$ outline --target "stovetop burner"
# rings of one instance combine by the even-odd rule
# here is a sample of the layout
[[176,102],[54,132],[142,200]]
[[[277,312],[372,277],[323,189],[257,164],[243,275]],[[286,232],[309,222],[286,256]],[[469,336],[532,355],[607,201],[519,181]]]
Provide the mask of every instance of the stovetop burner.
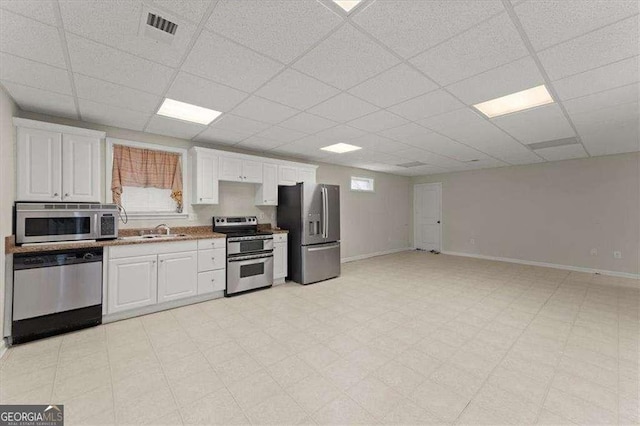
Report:
[[247,217],[213,217],[213,231],[226,234],[228,238],[237,237],[246,237],[259,236],[272,235],[272,232],[262,231],[258,231],[257,217],[253,216]]

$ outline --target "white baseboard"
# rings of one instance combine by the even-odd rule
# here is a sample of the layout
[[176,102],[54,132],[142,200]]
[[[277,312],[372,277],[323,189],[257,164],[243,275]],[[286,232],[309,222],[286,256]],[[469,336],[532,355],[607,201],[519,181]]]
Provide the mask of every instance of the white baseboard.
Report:
[[447,251],[442,251],[443,254],[466,257],[490,260],[507,262],[512,263],[553,268],[572,271],[590,273],[597,273],[603,275],[640,280],[640,274],[637,274],[606,270],[587,268],[568,265],[557,264],[519,259],[483,255],[470,253]]
[[369,258],[374,257],[391,254],[400,252],[412,250],[409,246],[404,248],[394,249],[385,251],[370,253],[365,254],[351,257],[343,258],[341,259],[341,263],[346,263],[354,261],[361,260]]
[[0,341],[0,360],[4,356],[7,350],[7,346],[4,338],[1,340]]

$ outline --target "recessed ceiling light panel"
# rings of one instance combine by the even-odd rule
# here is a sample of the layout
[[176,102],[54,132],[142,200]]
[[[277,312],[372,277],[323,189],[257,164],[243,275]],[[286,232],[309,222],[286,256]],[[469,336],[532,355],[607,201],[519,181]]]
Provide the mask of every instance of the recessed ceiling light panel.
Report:
[[362,0],[333,0],[336,4],[348,13],[359,4]]
[[323,150],[336,153],[344,153],[359,150],[362,148],[360,147],[344,143],[339,143],[321,148]]
[[541,85],[536,87],[525,90],[474,105],[474,107],[488,117],[491,118],[528,109],[539,106],[545,105],[554,102],[545,85]]
[[213,120],[221,114],[221,112],[198,106],[182,102],[167,98],[166,97],[163,103],[157,113],[159,115],[195,123],[206,125],[210,124]]

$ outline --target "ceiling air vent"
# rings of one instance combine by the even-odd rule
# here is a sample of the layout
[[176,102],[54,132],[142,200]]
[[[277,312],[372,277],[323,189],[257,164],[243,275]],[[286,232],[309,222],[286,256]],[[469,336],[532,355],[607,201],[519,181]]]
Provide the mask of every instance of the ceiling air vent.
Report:
[[473,160],[464,161],[468,163],[469,163],[481,161],[478,159],[471,159]]
[[175,21],[175,19],[166,15],[164,17],[145,7],[144,6],[140,18],[139,35],[142,37],[166,44],[170,44],[172,43],[179,25]]
[[416,162],[411,162],[399,164],[397,164],[397,166],[402,167],[409,168],[426,165],[426,163],[415,161]]
[[533,150],[537,150],[562,146],[569,145],[577,144],[579,143],[576,137],[570,137],[566,138],[553,140],[551,140],[529,144],[527,146]]

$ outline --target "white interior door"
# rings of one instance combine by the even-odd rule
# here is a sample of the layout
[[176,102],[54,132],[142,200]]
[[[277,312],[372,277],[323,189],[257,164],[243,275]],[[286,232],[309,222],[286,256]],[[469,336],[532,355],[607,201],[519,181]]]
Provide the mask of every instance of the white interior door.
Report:
[[442,187],[440,183],[432,184],[420,184],[414,185],[414,244],[416,248],[428,251],[433,250],[441,251],[441,199]]

